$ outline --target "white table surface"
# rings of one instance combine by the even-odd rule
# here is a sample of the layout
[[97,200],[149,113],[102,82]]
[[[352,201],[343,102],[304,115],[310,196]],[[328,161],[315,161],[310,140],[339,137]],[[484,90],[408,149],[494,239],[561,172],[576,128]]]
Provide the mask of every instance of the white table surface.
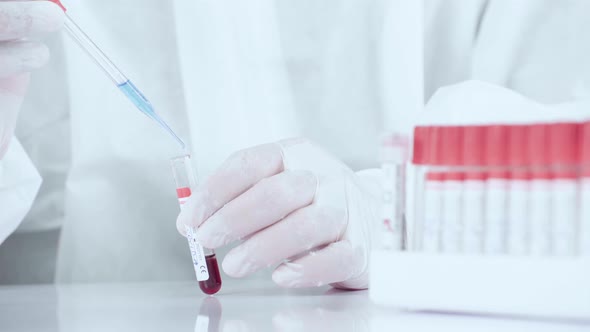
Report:
[[590,323],[575,322],[531,320],[399,311],[374,305],[370,302],[367,291],[346,292],[333,290],[327,287],[312,289],[286,290],[269,283],[255,282],[234,282],[225,287],[213,297],[204,296],[193,282],[178,283],[163,283],[42,286],[0,286],[0,331],[226,331],[454,331],[539,331],[590,331]]

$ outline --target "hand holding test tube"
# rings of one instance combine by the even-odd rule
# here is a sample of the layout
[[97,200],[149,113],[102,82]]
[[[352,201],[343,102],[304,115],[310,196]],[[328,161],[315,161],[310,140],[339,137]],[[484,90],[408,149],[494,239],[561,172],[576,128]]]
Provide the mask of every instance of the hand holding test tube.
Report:
[[196,237],[205,247],[216,248],[245,239],[226,255],[222,265],[225,273],[233,277],[244,277],[261,269],[278,264],[271,278],[279,285],[286,287],[315,287],[328,284],[341,288],[362,289],[368,287],[368,255],[373,236],[373,226],[380,221],[380,178],[378,172],[356,173],[312,143],[303,139],[292,139],[258,146],[237,152],[225,161],[220,168],[196,189],[178,218],[177,225],[178,231],[184,234],[186,226],[197,228]]
[[[222,284],[215,252],[211,249],[205,248],[197,241],[194,228],[188,226],[184,229],[188,241],[195,271],[196,276],[200,287],[203,292],[210,295],[217,293],[220,289]],[[171,160],[172,169],[177,189],[177,196],[182,211],[186,202],[192,194],[196,183],[189,155],[184,155]]]

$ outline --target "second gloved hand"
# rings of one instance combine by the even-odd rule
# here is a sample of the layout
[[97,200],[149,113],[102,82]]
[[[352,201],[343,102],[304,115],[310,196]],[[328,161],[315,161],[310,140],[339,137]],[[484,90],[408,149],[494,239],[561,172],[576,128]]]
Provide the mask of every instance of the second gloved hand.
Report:
[[49,55],[47,47],[40,43],[29,40],[30,37],[46,32],[57,30],[63,24],[64,12],[56,5],[47,1],[0,1],[0,160],[3,158],[13,133],[19,111],[29,83],[29,71],[41,67],[47,62]]
[[375,176],[356,174],[345,165],[308,141],[299,138],[255,147],[235,153],[211,176],[193,194],[177,221],[178,230],[183,234],[184,225],[198,227],[197,238],[204,247],[215,248],[240,240],[244,240],[227,254],[222,265],[225,272],[230,276],[243,277],[263,268],[280,263],[272,277],[277,284],[287,287],[308,287],[329,284],[340,288],[359,289],[368,287],[368,259],[372,228],[378,217],[378,187]]

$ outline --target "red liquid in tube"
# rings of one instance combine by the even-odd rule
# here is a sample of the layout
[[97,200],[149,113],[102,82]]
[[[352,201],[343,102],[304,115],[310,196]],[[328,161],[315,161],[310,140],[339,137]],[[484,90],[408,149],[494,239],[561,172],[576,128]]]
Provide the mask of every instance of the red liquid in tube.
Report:
[[209,279],[203,281],[199,281],[199,285],[202,291],[207,294],[210,295],[217,293],[221,288],[222,282],[218,265],[217,259],[215,254],[205,256],[206,263],[209,273]]

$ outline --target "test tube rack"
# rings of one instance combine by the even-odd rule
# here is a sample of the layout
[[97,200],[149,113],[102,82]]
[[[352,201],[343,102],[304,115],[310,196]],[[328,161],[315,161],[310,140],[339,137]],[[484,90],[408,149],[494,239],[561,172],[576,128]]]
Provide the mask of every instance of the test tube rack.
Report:
[[428,311],[590,321],[590,122],[476,126],[426,126],[414,128],[412,161],[409,165],[413,198],[411,218],[407,218],[406,232],[407,244],[403,248],[381,247],[372,251],[370,270],[370,297],[375,303],[400,309]]

